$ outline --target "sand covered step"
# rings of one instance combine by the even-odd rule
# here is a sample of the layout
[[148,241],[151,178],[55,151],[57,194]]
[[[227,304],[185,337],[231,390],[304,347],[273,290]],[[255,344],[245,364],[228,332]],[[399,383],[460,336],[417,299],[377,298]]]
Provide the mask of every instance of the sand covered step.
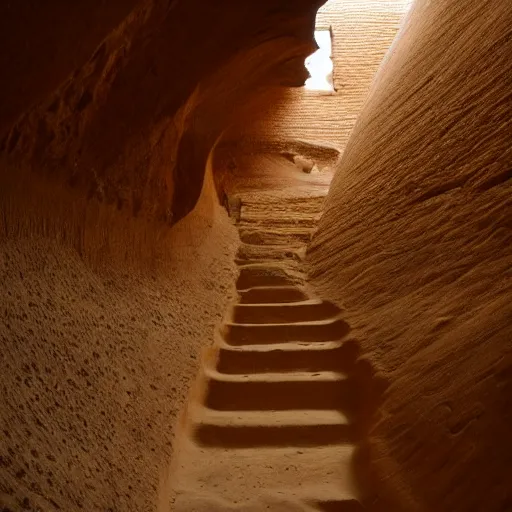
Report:
[[316,227],[321,216],[321,213],[311,212],[306,213],[298,211],[290,211],[286,212],[282,211],[274,215],[269,215],[269,211],[257,211],[244,209],[241,213],[239,226],[247,225],[250,226],[270,226],[292,226],[301,225],[311,227]]
[[239,227],[260,227],[264,228],[270,226],[280,226],[285,227],[302,226],[312,228],[316,227],[321,215],[320,213],[309,214],[305,214],[301,212],[283,212],[274,216],[269,216],[268,212],[258,212],[243,210],[240,218]]
[[310,242],[313,230],[310,228],[293,227],[287,228],[278,228],[276,227],[271,229],[240,228],[239,231],[240,240],[244,243],[250,244],[269,245],[287,245],[296,244],[297,242],[306,244]]
[[231,448],[239,448],[269,446],[315,446],[353,442],[356,437],[356,430],[349,422],[347,418],[342,412],[334,410],[251,411],[241,412],[219,411],[203,408],[197,408],[194,419],[193,435],[197,442],[204,445]]
[[282,198],[272,197],[254,199],[246,198],[241,198],[241,208],[245,208],[245,213],[254,214],[263,212],[296,215],[314,215],[322,212],[324,199],[320,198],[287,198],[283,202]]
[[281,259],[261,259],[259,258],[243,260],[237,259],[235,261],[240,269],[247,267],[260,266],[275,266],[283,269],[291,274],[298,273],[303,277],[305,274],[303,261],[298,261],[292,258],[285,257]]
[[[328,508],[323,509],[321,504],[343,501],[354,502],[359,494],[353,474],[355,446],[351,443],[332,444],[323,446],[255,447],[224,449],[220,447],[207,448],[190,439],[180,454],[183,462],[173,477],[174,487],[184,499],[176,502],[182,504],[183,508],[174,506],[172,512],[318,512],[333,510]],[[194,498],[207,495],[216,497],[215,501],[206,500],[202,509]],[[363,509],[346,508],[346,512],[355,512]],[[194,487],[190,482],[199,482]]]
[[302,280],[305,278],[305,273],[304,266],[302,261],[298,261],[292,258],[284,258],[282,259],[258,259],[244,260],[236,259],[235,262],[238,266],[240,270],[247,267],[262,266],[276,266],[282,269],[289,274],[293,276],[298,274]]
[[309,297],[305,290],[296,286],[269,286],[265,287],[257,287],[239,291],[239,299],[240,303],[245,304],[274,303],[289,303],[307,300]]
[[350,371],[359,355],[359,345],[354,339],[346,341],[303,343],[285,343],[277,345],[254,345],[235,347],[227,345],[217,347],[216,364],[217,371],[227,374],[234,374],[308,371],[312,372],[325,371]]
[[337,315],[341,312],[336,305],[330,302],[317,299],[311,299],[301,302],[278,304],[273,303],[269,304],[258,304],[254,305],[242,304],[235,305],[232,310],[232,321],[235,323],[285,323],[301,321],[313,321],[327,319]]
[[244,290],[260,286],[266,287],[269,286],[283,286],[303,283],[305,279],[305,273],[289,270],[283,265],[268,263],[258,263],[256,264],[251,264],[241,267],[239,275],[236,284],[237,290]]
[[248,244],[242,243],[239,247],[235,261],[237,264],[241,264],[245,261],[261,261],[274,260],[278,261],[285,260],[292,260],[297,262],[301,262],[304,256],[303,243],[298,243],[293,246]]
[[283,199],[270,196],[266,197],[262,194],[252,197],[244,194],[241,198],[242,206],[242,216],[244,212],[263,212],[269,214],[298,213],[309,214],[322,212],[325,199],[324,195],[313,197],[287,197],[284,201]]
[[316,499],[306,498],[304,501],[316,511],[327,512],[363,512],[367,509],[355,498],[351,498],[347,496],[346,498],[340,497],[325,498],[319,497]]
[[245,260],[235,258],[234,263],[240,268],[249,265],[269,263],[278,263],[286,268],[291,272],[295,271],[300,272],[304,275],[304,267],[301,262],[295,259],[290,258],[280,259],[279,260],[275,259],[249,259]]
[[315,342],[316,341],[332,341],[339,340],[346,336],[350,330],[348,323],[338,317],[334,319],[323,320],[308,322],[299,322],[284,324],[250,324],[226,323],[220,328],[220,332],[227,344],[235,345],[262,344],[269,344],[286,342],[303,341]]
[[206,394],[204,404],[208,408],[225,411],[275,411],[303,409],[319,410],[330,409],[350,411],[354,408],[354,382],[348,379],[344,374],[336,372],[316,372],[274,373],[239,375],[226,375],[214,371],[206,370],[205,375],[207,382]]

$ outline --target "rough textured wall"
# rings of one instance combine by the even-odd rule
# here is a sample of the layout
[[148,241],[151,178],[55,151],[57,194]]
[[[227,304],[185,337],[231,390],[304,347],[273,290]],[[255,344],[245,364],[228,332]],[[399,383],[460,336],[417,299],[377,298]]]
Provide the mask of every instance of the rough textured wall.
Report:
[[[200,350],[213,331],[232,292],[235,270],[232,265],[237,242],[236,231],[216,204],[211,175],[196,209],[159,241],[167,256],[156,268],[141,269],[103,262],[101,271],[94,270],[82,260],[77,252],[55,237],[27,236],[0,241],[0,376],[0,510],[5,511],[97,511],[168,510],[167,474],[171,464],[175,423],[197,368]],[[150,237],[146,242],[149,254],[154,251]]]
[[333,59],[334,67],[333,77],[336,93],[328,93],[321,91],[311,91],[303,88],[289,89],[278,101],[272,102],[267,110],[261,112],[260,122],[248,128],[251,134],[267,137],[271,134],[275,137],[326,143],[333,145],[343,151],[353,126],[366,98],[369,87],[386,52],[391,45],[402,20],[410,4],[410,0],[330,0],[318,10],[317,26],[321,28],[332,28]]
[[379,418],[372,430],[368,454],[373,464],[379,504],[399,497],[407,511],[465,512],[504,511],[512,507],[510,468],[512,461],[512,345],[512,147],[510,143],[512,112],[512,8],[505,0],[418,0],[410,19],[380,71],[336,173],[322,220],[309,255],[314,276],[325,292],[345,305],[367,354],[390,383]]

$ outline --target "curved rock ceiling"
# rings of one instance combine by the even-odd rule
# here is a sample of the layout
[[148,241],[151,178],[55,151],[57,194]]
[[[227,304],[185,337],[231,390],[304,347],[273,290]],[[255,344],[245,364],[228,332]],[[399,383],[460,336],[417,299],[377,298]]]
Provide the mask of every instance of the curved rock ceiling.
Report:
[[[147,0],[106,6],[103,2],[76,2],[64,8],[56,3],[43,7],[26,3],[2,5],[3,40],[1,62],[4,75],[11,78],[2,82],[0,136],[2,152],[10,161],[30,169],[33,174],[79,191],[89,197],[135,214],[174,223],[191,210],[199,195],[207,155],[228,120],[228,114],[252,87],[263,84],[300,85],[305,81],[304,59],[313,50],[312,30],[319,1],[279,2],[258,2],[249,6],[236,2],[172,1]],[[189,153],[192,138],[195,142],[194,152]],[[232,109],[224,108],[227,101]]]

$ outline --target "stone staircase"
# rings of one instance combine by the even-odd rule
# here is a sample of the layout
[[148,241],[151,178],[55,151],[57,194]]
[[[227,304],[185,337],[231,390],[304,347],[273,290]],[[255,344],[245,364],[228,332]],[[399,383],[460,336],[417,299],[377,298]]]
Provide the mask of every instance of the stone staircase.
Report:
[[308,288],[302,262],[304,251],[321,212],[323,197],[306,197],[287,200],[259,195],[242,197],[239,225],[241,243],[236,260],[240,268],[237,286],[239,301],[230,308],[215,335],[213,345],[204,350],[201,369],[184,416],[180,439],[177,445],[177,465],[173,480],[176,498],[173,510],[179,512],[293,510],[354,511],[364,510],[358,500],[358,490],[354,480],[352,458],[361,430],[357,420],[361,405],[354,371],[359,345],[349,337],[350,329],[337,306],[319,298]]

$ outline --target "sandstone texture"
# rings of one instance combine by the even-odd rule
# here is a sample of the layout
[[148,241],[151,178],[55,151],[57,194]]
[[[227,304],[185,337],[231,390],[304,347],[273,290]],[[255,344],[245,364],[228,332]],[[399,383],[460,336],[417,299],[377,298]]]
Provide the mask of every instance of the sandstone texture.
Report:
[[300,85],[306,77],[302,60],[313,50],[312,31],[317,3],[308,1],[255,3],[251,8],[232,2],[145,0],[122,2],[47,2],[43,5],[24,0],[0,5],[0,257],[0,376],[0,508],[5,511],[32,510],[168,510],[168,477],[176,419],[198,365],[198,351],[209,340],[234,287],[234,253],[237,236],[215,193],[211,168],[205,181],[210,151],[249,88],[265,84]]
[[233,294],[234,269],[230,263],[234,255],[236,236],[226,214],[210,208],[206,189],[204,195],[194,212],[175,228],[167,241],[167,262],[145,270],[105,263],[99,271],[85,263],[74,249],[41,236],[4,240],[1,246],[0,269],[1,288],[0,337],[1,410],[0,419],[0,503],[5,511],[110,510],[165,510],[175,424],[198,365],[199,353],[206,337],[220,320],[223,306]]
[[372,461],[379,502],[397,498],[389,492],[397,492],[407,511],[459,511],[508,510],[512,505],[512,487],[508,469],[512,461],[511,426],[512,253],[511,150],[511,41],[512,11],[507,1],[461,2],[442,0],[416,3],[405,27],[380,69],[336,173],[318,230],[309,253],[313,276],[327,295],[345,305],[365,352],[388,380],[389,388],[369,440],[368,456]]
[[[511,4],[506,0],[415,0],[410,11],[407,0],[265,0],[254,2],[187,0],[77,0],[73,2],[17,0],[0,3],[0,508],[1,512],[225,510],[374,510],[378,512],[508,512],[512,507],[510,468],[512,464],[512,287]],[[315,17],[318,27],[333,30],[334,93],[304,91],[306,57],[314,52]],[[195,382],[206,382],[211,397],[194,403],[219,409],[200,418],[188,415]],[[204,376],[203,353],[218,355],[218,374]],[[345,393],[343,373],[361,368],[359,383]],[[360,404],[356,439],[350,422],[355,396]],[[309,414],[320,402],[327,406],[321,415]],[[311,442],[306,455],[293,443]],[[208,456],[196,439],[210,443]],[[282,345],[269,357],[276,336]]]
[[289,89],[276,94],[275,98],[253,115],[255,122],[248,125],[244,123],[236,128],[236,134],[248,132],[247,136],[268,138],[271,133],[275,138],[296,139],[319,143],[332,144],[342,153],[358,116],[365,101],[371,84],[384,56],[390,47],[403,20],[411,4],[410,0],[329,0],[319,9],[316,20],[317,29],[332,30],[332,51],[334,92],[313,91],[302,88]]
[[[8,162],[28,167],[35,175],[58,185],[70,187],[89,198],[131,213],[171,224],[191,211],[199,196],[205,167],[210,150],[250,89],[264,85],[301,85],[307,76],[303,61],[313,50],[312,32],[315,14],[321,2],[309,0],[255,3],[250,7],[227,0],[213,4],[199,0],[140,0],[106,5],[102,2],[75,2],[63,9],[59,1],[39,6],[27,1],[3,4],[0,8],[2,41],[1,62],[3,75],[10,78],[1,83],[0,148]],[[2,174],[2,182],[20,171],[7,168]]]

